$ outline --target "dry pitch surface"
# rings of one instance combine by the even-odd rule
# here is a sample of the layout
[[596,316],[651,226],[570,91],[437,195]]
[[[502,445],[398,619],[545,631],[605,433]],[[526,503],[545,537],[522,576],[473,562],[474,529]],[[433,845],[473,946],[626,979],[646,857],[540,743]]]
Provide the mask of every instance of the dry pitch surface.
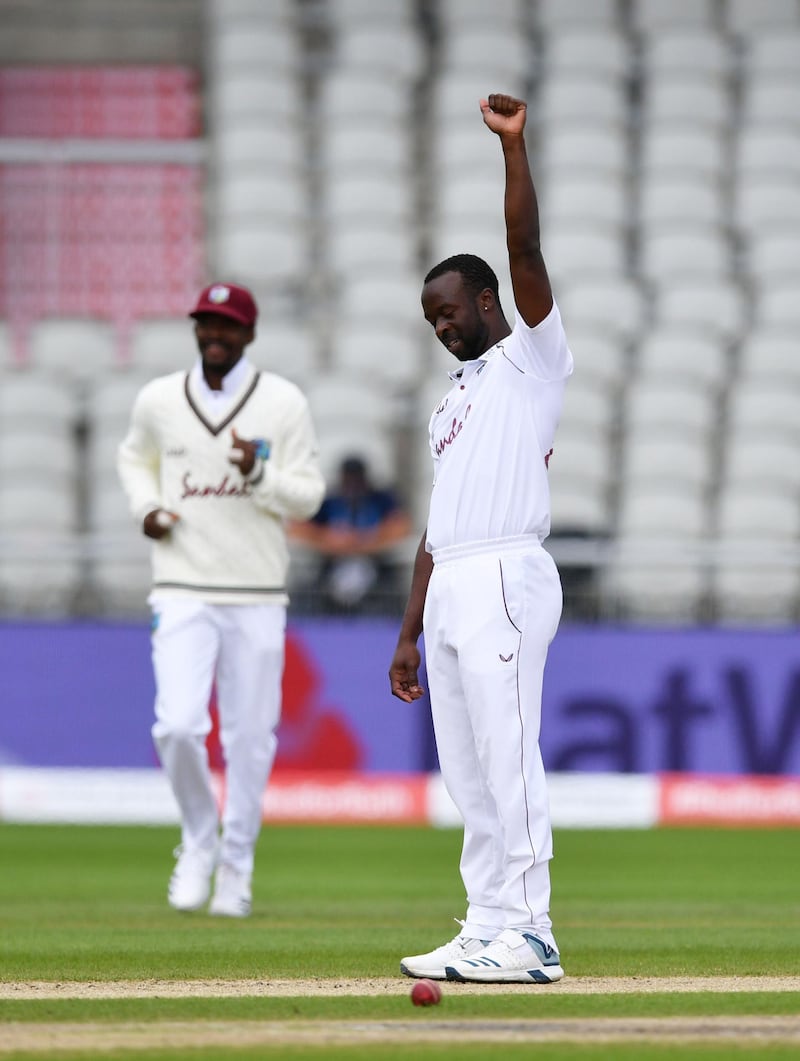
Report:
[[[425,1020],[259,1021],[206,1021],[200,1026],[190,1021],[128,1022],[115,1024],[54,1022],[44,1024],[8,1023],[3,1026],[0,1054],[16,1051],[49,1051],[175,1048],[197,1046],[239,1046],[278,1045],[284,1042],[312,1044],[375,1043],[406,1041],[450,1043],[455,1028],[452,1020],[436,1020],[429,1009]],[[800,1016],[719,1017],[525,1019],[473,1020],[456,1024],[460,1041],[509,1043],[530,1040],[558,1042],[652,1042],[675,1043],[699,1041],[797,1044],[800,1050]],[[0,984],[1,999],[105,998],[274,996],[399,995],[409,993],[410,981],[397,979],[201,981],[15,982]],[[444,992],[462,995],[495,993],[544,992],[561,995],[720,992],[800,992],[799,977],[643,978],[571,978],[551,986],[446,984]]]

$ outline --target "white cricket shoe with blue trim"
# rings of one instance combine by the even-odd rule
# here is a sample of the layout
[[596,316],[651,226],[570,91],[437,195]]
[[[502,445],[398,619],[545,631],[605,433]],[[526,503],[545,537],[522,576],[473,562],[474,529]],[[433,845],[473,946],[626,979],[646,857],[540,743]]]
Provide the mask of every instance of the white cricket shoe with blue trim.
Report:
[[545,984],[555,982],[563,978],[564,974],[557,951],[533,933],[507,929],[480,951],[452,963],[447,963],[445,968],[446,980],[494,983],[516,982]]
[[428,953],[402,958],[399,970],[405,975],[410,977],[445,980],[446,976],[446,966],[452,966],[460,960],[483,951],[487,945],[487,941],[459,934],[450,941]]

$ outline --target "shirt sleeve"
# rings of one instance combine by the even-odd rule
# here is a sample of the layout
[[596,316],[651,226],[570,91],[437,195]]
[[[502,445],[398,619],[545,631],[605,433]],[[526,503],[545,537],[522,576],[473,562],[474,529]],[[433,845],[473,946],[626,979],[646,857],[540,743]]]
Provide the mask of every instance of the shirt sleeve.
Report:
[[547,382],[566,379],[573,372],[573,359],[567,340],[558,306],[554,302],[549,314],[534,327],[528,327],[517,310],[515,325],[511,336],[503,342],[504,353],[520,370]]
[[145,388],[135,400],[127,433],[117,450],[117,471],[134,519],[140,523],[149,512],[161,507],[160,468],[159,447],[151,426],[151,413],[152,399]]
[[288,411],[281,432],[273,439],[270,455],[263,463],[263,475],[254,487],[253,500],[259,506],[283,518],[307,520],[316,514],[324,498],[326,486],[319,464],[318,446],[308,406],[303,397],[299,396]]

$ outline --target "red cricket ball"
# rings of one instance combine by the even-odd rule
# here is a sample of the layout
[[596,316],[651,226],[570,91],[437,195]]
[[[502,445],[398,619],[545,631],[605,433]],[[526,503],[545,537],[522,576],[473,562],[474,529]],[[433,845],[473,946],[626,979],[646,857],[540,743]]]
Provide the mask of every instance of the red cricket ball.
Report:
[[420,979],[414,985],[411,991],[411,999],[414,1005],[419,1006],[426,1006],[435,1005],[440,1002],[442,995],[441,989],[438,983],[429,979]]

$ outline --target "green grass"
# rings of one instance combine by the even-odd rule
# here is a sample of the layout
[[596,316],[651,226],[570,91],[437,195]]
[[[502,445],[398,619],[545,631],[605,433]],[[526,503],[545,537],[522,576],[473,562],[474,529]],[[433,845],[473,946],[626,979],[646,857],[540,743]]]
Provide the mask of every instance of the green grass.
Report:
[[[253,917],[243,922],[174,913],[166,906],[165,893],[176,829],[62,827],[1,825],[0,830],[0,981],[158,979],[398,978],[398,958],[437,944],[457,930],[452,918],[463,915],[464,899],[457,868],[461,834],[453,829],[266,827],[259,843]],[[800,976],[800,835],[790,830],[672,830],[642,831],[562,831],[556,836],[552,915],[568,976]],[[442,1006],[429,1011],[412,1008],[405,993],[387,996],[0,1000],[0,1044],[3,1023],[90,1022],[113,1025],[129,1022],[309,1020],[454,1021],[630,1017],[800,1014],[800,993],[548,995],[547,988],[513,988],[509,994],[458,996],[458,985],[448,985]],[[396,1048],[354,1043],[347,1046],[226,1047],[224,1057],[351,1058],[407,1057],[477,1059],[497,1055],[497,1045],[464,1042],[459,1045],[409,1043]],[[668,1044],[547,1044],[548,1059],[666,1058]],[[682,1058],[797,1057],[798,1047],[743,1041],[672,1046]],[[192,1059],[223,1056],[211,1047],[187,1050],[103,1052],[102,1057]],[[99,1053],[10,1054],[0,1048],[0,1060],[16,1057],[98,1058]],[[531,1045],[507,1043],[501,1049],[510,1058],[530,1056]]]

